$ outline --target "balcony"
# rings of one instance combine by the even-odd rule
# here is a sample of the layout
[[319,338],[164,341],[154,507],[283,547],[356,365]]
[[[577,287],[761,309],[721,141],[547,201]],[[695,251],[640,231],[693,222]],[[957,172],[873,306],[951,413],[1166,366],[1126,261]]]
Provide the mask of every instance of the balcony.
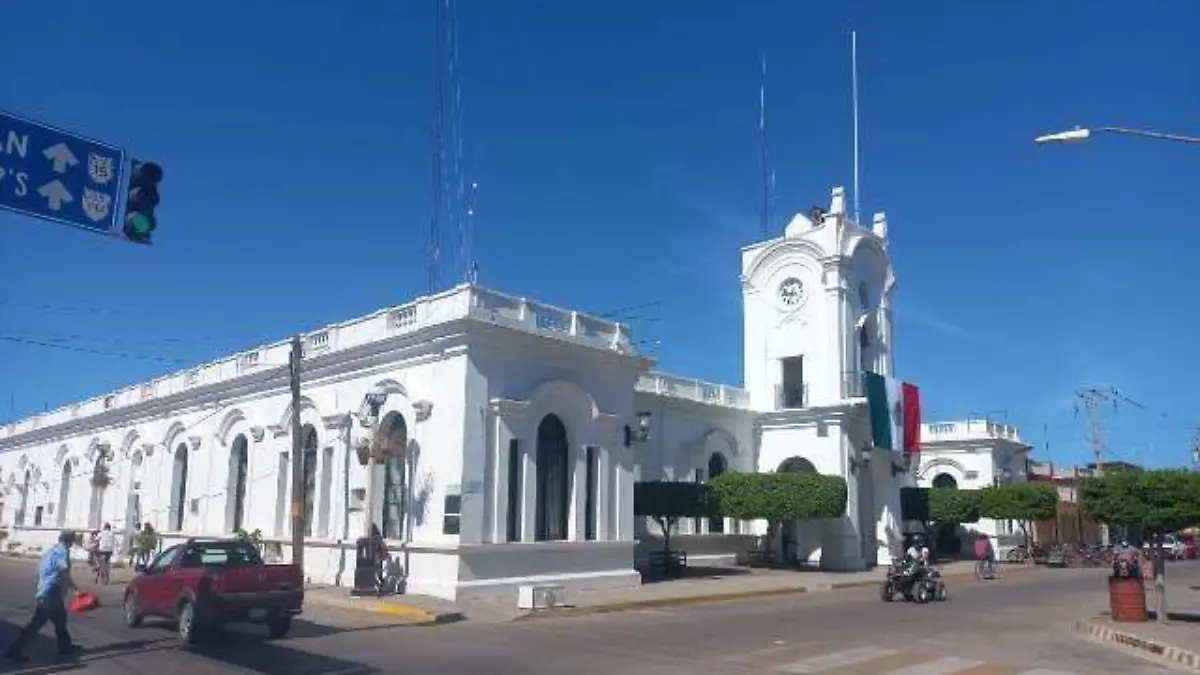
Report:
[[750,404],[749,394],[746,390],[726,385],[718,384],[656,372],[653,372],[640,376],[635,389],[640,392],[690,400],[715,405],[742,408],[748,408]]
[[921,438],[923,442],[995,439],[1021,442],[1019,430],[1014,426],[989,420],[964,420],[966,421],[931,423],[923,425]]
[[805,408],[809,406],[808,397],[808,389],[807,384],[803,383],[796,385],[775,385],[775,410],[792,410]]
[[863,379],[864,375],[861,371],[843,371],[841,379],[841,395],[843,399],[858,398],[862,398],[866,397]]

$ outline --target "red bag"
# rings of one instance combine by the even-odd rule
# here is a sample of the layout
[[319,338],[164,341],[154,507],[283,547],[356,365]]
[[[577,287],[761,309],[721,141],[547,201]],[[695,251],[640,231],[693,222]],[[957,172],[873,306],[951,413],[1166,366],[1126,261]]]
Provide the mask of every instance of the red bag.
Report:
[[100,603],[98,598],[94,595],[84,592],[78,592],[75,597],[68,607],[69,611],[76,613],[86,612],[99,607]]

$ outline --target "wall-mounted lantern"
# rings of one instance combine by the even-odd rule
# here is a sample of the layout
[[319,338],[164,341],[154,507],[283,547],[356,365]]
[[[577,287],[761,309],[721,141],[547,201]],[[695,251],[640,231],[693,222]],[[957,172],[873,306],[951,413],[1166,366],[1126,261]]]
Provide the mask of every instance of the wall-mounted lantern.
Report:
[[872,453],[871,447],[864,445],[862,448],[851,451],[849,458],[850,468],[852,473],[856,473],[861,469],[865,468],[869,465]]
[[636,413],[637,417],[637,422],[636,429],[627,424],[624,428],[624,444],[626,448],[631,447],[633,443],[643,443],[649,440],[650,434],[652,413],[648,411],[640,411]]

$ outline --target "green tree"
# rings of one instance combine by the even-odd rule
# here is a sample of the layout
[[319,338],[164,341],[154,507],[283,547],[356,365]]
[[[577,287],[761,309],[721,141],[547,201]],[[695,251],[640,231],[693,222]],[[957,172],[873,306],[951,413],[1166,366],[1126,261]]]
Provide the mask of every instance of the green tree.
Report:
[[1011,483],[985,488],[980,491],[980,516],[1000,520],[1014,520],[1019,522],[1024,531],[1026,548],[1030,548],[1031,527],[1033,522],[1057,517],[1057,511],[1059,499],[1057,489],[1051,486],[1026,483]]
[[845,512],[847,500],[847,486],[843,477],[812,474],[773,473],[750,473],[746,474],[725,474],[714,479],[709,484],[717,512],[722,516],[745,520],[768,520],[768,540],[773,541],[779,524],[790,521],[841,517]]
[[967,524],[977,522],[980,516],[980,492],[976,490],[967,490],[949,487],[922,488],[914,487],[901,488],[901,511],[903,520],[916,520],[926,524],[950,525]]
[[658,525],[664,537],[664,551],[670,551],[670,537],[679,519],[707,517],[717,515],[710,496],[709,486],[701,483],[665,481],[648,481],[635,483],[634,488],[634,513],[638,516],[651,517]]
[[[1079,507],[1084,514],[1111,527],[1135,526],[1154,537],[1157,543],[1163,534],[1171,533],[1200,522],[1200,475],[1182,470],[1126,470],[1083,480],[1079,490]],[[1167,619],[1165,585],[1157,583],[1157,612],[1160,622]],[[1161,555],[1161,549],[1155,546],[1155,555]]]

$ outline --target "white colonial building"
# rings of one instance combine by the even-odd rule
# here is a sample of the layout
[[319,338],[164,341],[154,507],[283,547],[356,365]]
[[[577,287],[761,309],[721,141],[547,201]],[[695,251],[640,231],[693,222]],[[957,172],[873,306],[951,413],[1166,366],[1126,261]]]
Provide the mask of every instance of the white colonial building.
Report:
[[[891,301],[895,288],[884,216],[865,229],[846,217],[842,189],[837,188],[828,211],[795,216],[782,236],[742,250],[745,327],[745,388],[703,383],[651,371],[652,362],[635,352],[627,326],[469,284],[303,335],[302,396],[297,410],[290,403],[287,342],[267,345],[0,428],[0,522],[9,526],[8,548],[32,553],[49,545],[59,528],[92,528],[109,521],[120,532],[148,522],[169,542],[192,536],[260,530],[272,552],[289,557],[293,418],[298,417],[303,470],[303,509],[306,573],[314,581],[347,585],[353,579],[353,543],[370,521],[379,524],[401,567],[407,591],[456,599],[515,592],[518,584],[550,582],[578,588],[636,584],[636,541],[654,536],[633,513],[634,480],[705,480],[724,471],[813,471],[846,477],[850,490],[846,514],[836,521],[795,524],[771,544],[788,556],[838,569],[857,569],[888,560],[887,544],[899,531],[899,488],[914,481],[898,455],[870,450],[868,416],[861,389],[861,371],[894,372]],[[766,526],[715,519],[686,524],[682,543],[696,555],[729,555]],[[369,475],[355,451],[375,432],[392,459]],[[370,392],[387,395],[372,429],[356,414]],[[639,433],[641,420],[649,420],[649,438]]]
[[[1021,440],[1019,430],[1014,426],[987,419],[969,419],[963,421],[923,424],[920,459],[917,471],[917,482],[920,487],[954,487],[962,489],[979,489],[999,484],[1027,482],[1028,462],[1032,446]],[[964,526],[969,533],[981,534],[993,539],[994,549],[1001,553],[1018,544],[1024,543],[1013,522],[982,518],[978,522]],[[945,532],[943,536],[968,534]]]

